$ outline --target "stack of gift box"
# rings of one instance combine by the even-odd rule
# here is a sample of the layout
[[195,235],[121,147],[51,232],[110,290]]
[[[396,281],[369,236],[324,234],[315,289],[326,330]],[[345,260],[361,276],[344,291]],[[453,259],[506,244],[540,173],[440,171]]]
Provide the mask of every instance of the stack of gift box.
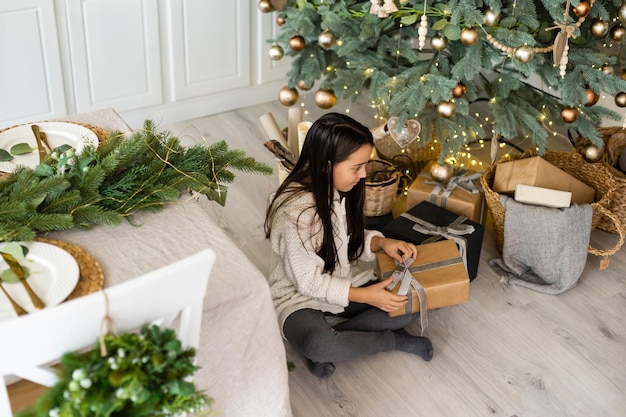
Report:
[[[419,281],[425,293],[427,310],[469,302],[469,284],[477,276],[486,219],[488,210],[479,181],[482,173],[470,170],[456,170],[447,184],[432,180],[428,164],[407,190],[407,210],[399,216],[385,224],[382,229],[384,236],[412,242],[418,245],[417,259],[406,268],[411,272],[405,277]],[[504,195],[510,195],[520,202],[551,207],[568,207],[572,203],[582,204],[594,202],[594,189],[539,156],[497,164],[493,190]],[[402,269],[393,259],[383,253],[377,255],[377,273],[381,280]],[[420,311],[419,293],[409,285],[411,301],[410,305],[413,312]],[[394,315],[409,313],[403,309],[389,314]],[[397,283],[392,291],[399,292],[402,284]]]

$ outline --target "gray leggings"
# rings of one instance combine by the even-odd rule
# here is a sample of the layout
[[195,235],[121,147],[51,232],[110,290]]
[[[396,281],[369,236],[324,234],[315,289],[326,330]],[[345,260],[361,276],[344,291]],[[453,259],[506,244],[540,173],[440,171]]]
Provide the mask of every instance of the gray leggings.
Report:
[[[283,327],[284,335],[294,348],[307,358],[315,362],[332,362],[348,360],[362,356],[396,349],[396,340],[393,331],[401,329],[415,321],[419,317],[419,313],[394,317],[390,317],[387,313],[371,305],[351,302],[343,313],[335,315],[312,309],[304,309],[296,311],[288,316]],[[347,319],[331,327],[326,318],[333,316]]]

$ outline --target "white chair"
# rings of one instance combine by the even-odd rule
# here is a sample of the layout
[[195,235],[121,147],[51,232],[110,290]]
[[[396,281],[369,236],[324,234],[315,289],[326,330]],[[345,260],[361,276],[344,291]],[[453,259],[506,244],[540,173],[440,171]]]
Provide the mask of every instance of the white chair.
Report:
[[56,306],[0,323],[0,375],[5,379],[0,386],[0,416],[13,416],[7,390],[7,379],[17,377],[48,387],[53,386],[57,380],[55,372],[49,365],[55,363],[65,353],[93,345],[100,334],[102,321],[107,311],[114,323],[118,333],[136,330],[146,323],[156,323],[163,327],[170,327],[175,320],[177,334],[184,346],[197,348],[200,336],[203,304],[209,277],[216,256],[211,250],[207,249],[194,255],[120,284],[105,289],[106,296],[101,292],[93,293]]

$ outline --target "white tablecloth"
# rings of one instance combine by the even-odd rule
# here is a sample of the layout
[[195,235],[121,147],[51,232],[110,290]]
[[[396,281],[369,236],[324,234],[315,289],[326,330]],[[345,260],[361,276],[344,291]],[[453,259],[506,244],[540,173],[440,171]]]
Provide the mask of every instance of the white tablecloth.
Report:
[[[136,226],[126,222],[118,226],[99,226],[89,231],[73,230],[49,233],[48,237],[76,244],[90,253],[99,263],[103,270],[106,286],[114,285],[209,247],[216,253],[216,261],[211,274],[205,300],[201,339],[197,356],[198,364],[201,368],[196,374],[195,382],[215,400],[214,409],[224,417],[236,417],[291,416],[286,357],[267,283],[261,272],[245,257],[241,251],[190,195],[185,195],[176,203],[170,204],[158,213],[139,213],[134,220]],[[67,119],[94,125],[109,130],[127,131],[128,127],[113,110],[73,116]],[[145,301],[149,303],[150,295],[146,294]]]

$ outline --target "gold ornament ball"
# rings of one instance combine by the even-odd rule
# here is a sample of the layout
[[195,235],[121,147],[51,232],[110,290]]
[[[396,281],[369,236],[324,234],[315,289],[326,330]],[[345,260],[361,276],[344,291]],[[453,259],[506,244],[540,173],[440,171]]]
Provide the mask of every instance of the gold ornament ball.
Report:
[[278,15],[276,18],[276,22],[278,26],[281,26],[285,24],[285,17],[281,15]]
[[328,30],[323,30],[318,37],[318,43],[321,47],[325,49],[329,49],[333,47],[335,43],[336,40],[334,34]]
[[591,88],[587,87],[586,90],[586,97],[587,99],[584,105],[588,107],[591,106],[595,105],[599,100],[600,96],[594,91]]
[[305,40],[302,36],[298,35],[293,36],[295,37],[290,38],[289,42],[289,47],[296,52],[301,51],[305,48],[306,44]]
[[567,106],[562,109],[560,117],[561,117],[561,120],[567,123],[571,123],[577,120],[578,115],[578,111],[575,107]]
[[299,95],[298,91],[294,88],[290,88],[286,86],[279,90],[278,99],[281,104],[285,106],[292,106],[298,101]]
[[440,116],[448,119],[454,116],[456,112],[456,107],[455,103],[448,101],[442,101],[444,102],[440,102],[437,106],[437,112]]
[[499,14],[494,12],[494,11],[490,9],[484,12],[486,13],[483,16],[483,23],[487,26],[493,26],[497,24],[500,18]]
[[259,0],[258,5],[259,10],[264,13],[270,13],[274,11],[275,10],[272,4],[269,0]]
[[459,98],[463,97],[466,93],[466,86],[461,82],[460,82],[453,88],[452,93],[454,98]]
[[434,50],[439,51],[440,51],[444,50],[447,46],[447,40],[445,37],[436,35],[431,38],[431,46]]
[[532,47],[525,45],[520,47],[519,47],[515,50],[514,55],[517,60],[522,63],[527,63],[531,61],[534,56],[534,52]]
[[626,35],[626,28],[620,24],[619,24],[610,29],[610,37],[615,41],[622,41]]
[[622,23],[626,24],[626,3],[622,3],[617,12],[617,16]]
[[615,95],[615,104],[619,107],[626,107],[626,92],[620,92]]
[[582,156],[589,162],[597,162],[601,160],[605,149],[594,146],[590,144],[584,147],[581,151]]
[[307,85],[307,84],[304,80],[300,80],[299,82],[298,80],[297,86],[300,90],[305,91],[307,91],[311,89],[312,87],[312,83],[311,85]]
[[574,14],[578,17],[586,17],[589,13],[591,10],[591,6],[590,2],[586,0],[583,0],[579,2],[579,3],[573,10]]
[[625,69],[621,72],[620,76],[622,80],[626,80],[626,69]]
[[594,36],[598,37],[602,37],[606,35],[608,33],[609,29],[609,24],[608,22],[601,19],[597,19],[599,20],[594,21],[591,26],[591,32]]
[[336,103],[337,99],[332,90],[328,89],[319,89],[315,94],[314,99],[317,106],[322,109],[329,109],[333,107]]
[[473,45],[477,42],[479,38],[479,34],[477,29],[473,27],[464,27],[461,31],[460,35],[460,39],[463,44],[469,46]]
[[284,51],[283,49],[280,45],[274,44],[269,50],[269,55],[271,59],[276,61],[282,59],[284,55]]
[[453,167],[449,164],[445,163],[441,164],[435,162],[431,165],[430,174],[431,178],[436,181],[442,183],[447,183],[451,178],[453,174]]

